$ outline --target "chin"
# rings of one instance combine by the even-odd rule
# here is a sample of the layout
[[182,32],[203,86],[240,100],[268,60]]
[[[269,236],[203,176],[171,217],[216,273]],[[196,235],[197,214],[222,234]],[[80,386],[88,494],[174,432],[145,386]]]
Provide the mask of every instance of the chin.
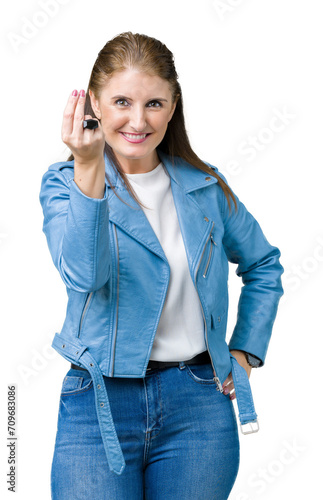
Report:
[[135,146],[137,147],[133,147],[126,149],[117,149],[115,150],[119,155],[124,157],[128,159],[141,159],[146,157],[152,154],[155,150],[155,149],[156,148],[152,149],[150,147],[148,151],[146,148]]

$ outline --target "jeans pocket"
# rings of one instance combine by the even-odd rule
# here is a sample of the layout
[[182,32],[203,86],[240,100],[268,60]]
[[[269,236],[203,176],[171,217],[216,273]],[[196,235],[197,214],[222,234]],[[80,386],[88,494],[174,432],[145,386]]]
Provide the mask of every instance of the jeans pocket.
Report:
[[84,392],[88,390],[92,387],[93,383],[91,376],[87,372],[84,376],[80,376],[78,371],[78,375],[70,375],[71,369],[64,378],[62,385],[61,392],[61,396],[76,395]]
[[186,365],[187,372],[190,377],[196,382],[207,385],[216,385],[216,383],[214,379],[213,371],[211,363],[206,363],[204,364],[203,364]]

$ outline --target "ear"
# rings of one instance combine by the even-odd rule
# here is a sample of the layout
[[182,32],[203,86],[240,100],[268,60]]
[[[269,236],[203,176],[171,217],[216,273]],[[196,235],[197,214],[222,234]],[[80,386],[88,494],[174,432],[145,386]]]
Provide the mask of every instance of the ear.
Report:
[[93,90],[89,90],[89,94],[92,108],[95,114],[98,119],[101,119],[101,114],[99,106],[99,102],[98,101],[95,97],[92,91]]
[[168,121],[169,123],[172,118],[176,108],[176,106],[179,96],[177,96],[173,104],[169,115]]

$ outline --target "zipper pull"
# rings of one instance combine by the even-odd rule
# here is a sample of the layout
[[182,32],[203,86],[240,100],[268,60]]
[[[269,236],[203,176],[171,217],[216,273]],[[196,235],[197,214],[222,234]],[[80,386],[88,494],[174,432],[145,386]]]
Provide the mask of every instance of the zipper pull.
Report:
[[222,394],[223,392],[223,387],[221,383],[219,378],[214,374],[214,377],[213,378],[216,383],[217,387],[217,390],[221,392]]
[[223,387],[221,383],[219,378],[218,377],[214,377],[214,379],[217,385],[217,390],[221,392],[222,394],[223,392]]
[[212,232],[210,235],[210,240],[211,244],[210,245],[210,249],[208,258],[207,262],[206,267],[203,274],[203,278],[206,278],[206,276],[210,261],[213,249],[212,246],[212,241],[214,245],[217,246],[213,238]]

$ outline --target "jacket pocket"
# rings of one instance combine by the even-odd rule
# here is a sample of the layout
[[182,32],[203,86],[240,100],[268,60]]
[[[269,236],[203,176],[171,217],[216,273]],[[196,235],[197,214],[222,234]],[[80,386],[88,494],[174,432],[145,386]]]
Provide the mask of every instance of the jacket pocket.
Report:
[[216,330],[222,327],[223,328],[227,327],[226,326],[227,313],[227,309],[223,309],[218,315],[211,314],[211,329]]
[[206,278],[208,273],[209,268],[211,264],[213,255],[214,255],[214,250],[217,245],[214,240],[213,237],[212,232],[210,235],[210,246],[209,248],[207,260],[204,269],[203,274],[203,278]]
[[83,308],[83,309],[79,325],[79,330],[78,337],[80,337],[82,326],[90,305],[94,293],[93,291],[88,293],[87,294]]

